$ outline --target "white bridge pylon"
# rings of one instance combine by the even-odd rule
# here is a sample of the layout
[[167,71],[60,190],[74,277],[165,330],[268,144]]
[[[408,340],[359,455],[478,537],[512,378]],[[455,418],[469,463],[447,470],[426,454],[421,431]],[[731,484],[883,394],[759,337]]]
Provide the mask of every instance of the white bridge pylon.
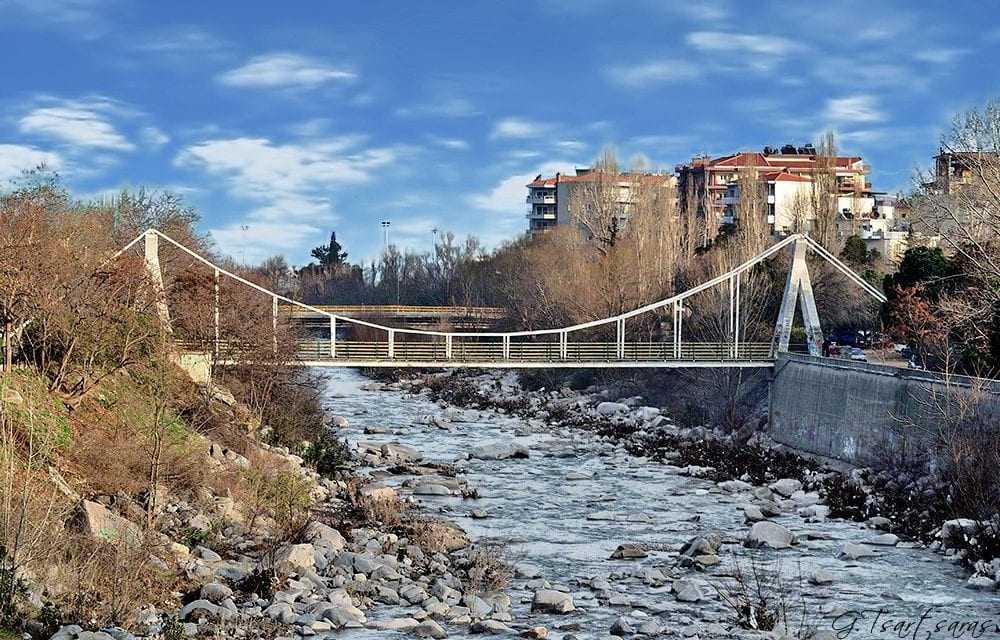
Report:
[[[885,302],[885,296],[806,234],[793,234],[729,271],[681,293],[611,317],[559,328],[506,332],[481,331],[457,332],[397,328],[329,312],[271,291],[211,262],[158,230],[148,229],[120,250],[116,258],[142,241],[146,267],[154,284],[164,290],[158,247],[161,239],[213,270],[214,279],[214,345],[211,349],[219,365],[236,364],[222,356],[225,336],[220,335],[220,279],[225,276],[270,298],[276,352],[279,303],[297,307],[328,320],[325,337],[298,340],[298,357],[289,365],[333,367],[510,368],[771,367],[777,353],[788,349],[796,300],[800,301],[811,353],[817,353],[823,339],[805,259],[807,250],[811,249],[877,301]],[[742,341],[740,294],[743,273],[790,246],[793,258],[773,338],[768,343]],[[683,340],[683,322],[688,298],[724,283],[729,287],[728,341],[720,342],[693,342]],[[628,342],[625,325],[629,319],[649,312],[664,312],[672,310],[672,341]],[[571,341],[574,332],[615,324],[615,342]],[[386,335],[384,340],[374,341],[347,340],[337,336],[351,325]],[[157,307],[161,318],[169,327],[169,311],[163,295]],[[409,341],[399,336],[413,336]]]

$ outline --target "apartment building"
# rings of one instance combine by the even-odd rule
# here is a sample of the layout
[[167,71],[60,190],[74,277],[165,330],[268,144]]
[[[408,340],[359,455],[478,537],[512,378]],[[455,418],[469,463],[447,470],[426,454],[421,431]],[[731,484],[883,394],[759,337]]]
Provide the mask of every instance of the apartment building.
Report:
[[679,210],[703,219],[710,235],[720,224],[733,223],[739,218],[739,177],[749,170],[766,184],[767,193],[768,223],[775,234],[789,233],[809,222],[802,219],[804,209],[802,202],[814,188],[813,177],[820,172],[833,171],[835,178],[838,211],[847,216],[863,216],[871,212],[874,203],[867,177],[871,168],[858,156],[839,156],[831,158],[818,156],[812,144],[801,147],[786,145],[780,148],[765,147],[762,152],[741,152],[716,158],[706,156],[696,157],[689,163],[676,166]]
[[[574,203],[579,201],[578,195],[579,190],[607,178],[588,168],[580,168],[572,175],[558,173],[551,177],[538,176],[526,186],[528,190],[526,201],[528,207],[526,216],[529,222],[529,232],[535,234],[557,226],[569,224],[574,218]],[[636,173],[626,172],[618,175],[616,180],[612,180],[608,186],[617,191],[615,195],[621,223],[626,222],[635,199],[634,191],[637,184],[645,188],[673,188],[676,184],[676,177],[670,174],[654,173]]]

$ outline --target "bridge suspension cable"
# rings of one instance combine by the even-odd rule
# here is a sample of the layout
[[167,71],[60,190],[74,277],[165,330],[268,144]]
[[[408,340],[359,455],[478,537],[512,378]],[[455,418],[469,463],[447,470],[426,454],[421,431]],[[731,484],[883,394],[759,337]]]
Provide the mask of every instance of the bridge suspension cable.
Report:
[[[733,366],[770,366],[775,355],[776,343],[748,343],[741,340],[741,283],[743,274],[787,247],[796,247],[796,256],[808,247],[878,301],[885,302],[885,296],[814,240],[803,234],[790,235],[725,273],[677,294],[614,316],[558,328],[514,331],[447,331],[393,327],[329,311],[279,294],[221,267],[154,228],[149,228],[111,258],[115,259],[145,239],[146,264],[153,278],[162,286],[157,240],[161,239],[212,270],[214,277],[214,307],[215,353],[219,354],[219,276],[225,276],[271,298],[272,326],[277,336],[279,301],[329,320],[329,340],[302,341],[305,362],[332,366]],[[729,343],[693,343],[683,341],[683,321],[689,298],[721,284],[729,284]],[[672,308],[672,342],[627,342],[626,321],[639,315]],[[614,343],[570,342],[569,334],[614,323],[616,328]],[[337,331],[348,324],[386,333],[386,342],[363,342],[338,340]],[[555,335],[559,343],[529,344],[514,339]],[[398,335],[425,336],[442,342],[399,342]],[[806,273],[806,284],[796,281],[794,295],[798,296],[801,288],[811,300],[811,287]],[[499,339],[494,343],[468,343],[469,339]],[[778,348],[787,348],[787,338],[776,340]],[[786,334],[790,329],[791,315],[787,318]],[[786,302],[792,280],[786,288]]]

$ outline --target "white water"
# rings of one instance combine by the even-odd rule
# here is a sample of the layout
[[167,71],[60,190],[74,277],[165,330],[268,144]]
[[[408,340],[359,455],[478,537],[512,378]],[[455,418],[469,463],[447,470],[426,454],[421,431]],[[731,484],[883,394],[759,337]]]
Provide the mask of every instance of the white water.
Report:
[[[419,423],[424,416],[441,413],[441,408],[426,398],[388,390],[374,391],[362,389],[367,380],[352,370],[336,370],[328,382],[328,405],[334,413],[347,417],[351,425],[340,433],[349,440],[404,443],[419,449],[429,461],[454,462],[473,446],[511,439],[530,448],[530,460],[458,461],[467,482],[481,492],[478,500],[451,497],[419,497],[425,511],[453,519],[475,539],[501,539],[510,545],[510,559],[538,565],[547,581],[570,588],[578,611],[563,616],[531,614],[530,592],[519,579],[508,591],[514,602],[514,628],[543,625],[554,639],[570,633],[579,638],[604,638],[616,617],[630,613],[635,627],[646,616],[655,617],[675,634],[706,636],[704,626],[713,620],[730,625],[731,614],[716,596],[695,605],[677,602],[666,587],[649,587],[638,578],[612,580],[613,588],[631,598],[631,607],[611,607],[597,602],[589,588],[580,582],[595,576],[638,574],[646,567],[658,567],[668,576],[691,576],[721,585],[737,554],[748,567],[749,553],[736,544],[722,547],[723,564],[703,573],[674,567],[676,553],[654,552],[643,560],[611,561],[606,558],[622,542],[643,542],[675,548],[698,534],[718,531],[734,539],[742,539],[748,531],[741,508],[748,499],[721,491],[713,482],[676,475],[658,463],[632,458],[587,433],[555,429],[486,411],[477,422],[456,423],[451,431]],[[809,524],[795,514],[773,519],[800,536],[809,531],[821,532],[831,539],[803,541],[790,550],[761,552],[768,561],[776,560],[794,592],[799,590],[799,576],[804,598],[795,597],[793,616],[800,617],[803,603],[813,624],[828,631],[836,624],[847,638],[884,638],[915,637],[870,628],[877,610],[884,609],[879,624],[889,617],[916,621],[929,607],[933,607],[915,638],[1000,637],[993,629],[982,635],[949,633],[949,621],[1000,620],[1000,595],[966,589],[964,572],[946,558],[925,550],[877,547],[878,557],[848,562],[835,557],[843,542],[863,542],[879,533],[857,523],[837,521]],[[804,580],[820,566],[836,577],[831,586],[813,587]],[[848,634],[849,617],[834,618],[844,610],[866,611]],[[407,611],[374,608],[369,617],[396,617]],[[615,521],[587,520],[588,513],[613,511]],[[396,434],[363,435],[365,426],[388,427]],[[368,631],[349,634],[353,638],[392,637],[393,633]],[[467,627],[448,627],[449,637],[468,637]],[[490,518],[474,521],[468,514],[475,509],[486,509]],[[570,471],[592,474],[592,479],[567,481]],[[407,476],[390,476],[384,482],[398,486]],[[820,613],[822,605],[839,609],[832,616]],[[573,622],[576,630],[557,630]],[[728,638],[747,633],[734,629]]]

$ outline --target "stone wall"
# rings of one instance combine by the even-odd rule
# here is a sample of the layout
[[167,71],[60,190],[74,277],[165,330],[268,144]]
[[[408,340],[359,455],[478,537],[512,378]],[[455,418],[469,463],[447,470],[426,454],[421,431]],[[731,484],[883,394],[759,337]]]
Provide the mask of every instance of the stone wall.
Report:
[[933,429],[939,423],[937,407],[947,400],[951,401],[974,394],[981,403],[981,410],[987,418],[1000,423],[1000,381],[980,381],[959,376],[948,377],[928,372],[796,354],[782,354],[775,365],[770,384],[769,415],[769,435],[778,442],[809,452],[855,464],[879,466],[889,459],[897,461],[911,459],[925,446],[930,436],[925,429],[912,427],[914,423]]

